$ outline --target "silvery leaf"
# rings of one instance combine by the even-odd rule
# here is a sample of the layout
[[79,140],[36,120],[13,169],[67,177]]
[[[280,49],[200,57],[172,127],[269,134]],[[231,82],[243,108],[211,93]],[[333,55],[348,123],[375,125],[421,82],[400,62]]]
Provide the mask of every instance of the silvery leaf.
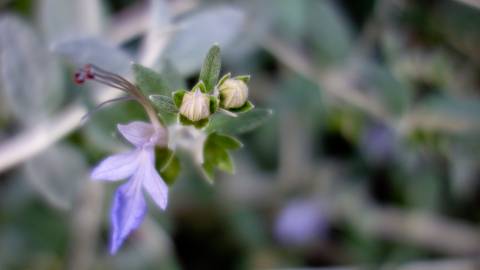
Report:
[[67,145],[56,145],[25,163],[25,173],[32,186],[50,203],[54,206],[62,209],[66,209],[70,208],[72,204],[80,185],[88,178],[88,170],[83,156],[75,149]]
[[94,64],[108,71],[120,74],[128,74],[130,67],[130,57],[124,52],[112,45],[102,40],[94,38],[76,38],[56,43],[53,46],[53,51],[62,56],[72,63],[77,66],[82,66],[89,63]]
[[244,25],[245,19],[245,15],[243,11],[233,7],[227,6],[222,6],[198,12],[182,20],[178,21],[178,25],[180,28],[167,48],[165,54],[165,58],[170,60],[182,74],[190,74],[201,68],[204,57],[213,43],[218,43],[221,48],[228,47],[241,31]]
[[55,109],[61,101],[61,79],[58,68],[54,60],[29,26],[17,17],[8,15],[0,17],[0,85],[4,92],[6,102],[16,117],[24,123],[32,123],[44,117]]
[[38,15],[40,27],[46,39],[50,42],[63,40],[70,38],[86,35],[97,35],[101,34],[102,26],[104,23],[102,1],[98,0],[68,1],[62,0],[40,0],[38,4]]
[[308,35],[313,39],[317,58],[320,64],[335,62],[339,62],[347,56],[351,48],[352,42],[352,33],[351,26],[335,4],[331,1],[312,1],[307,13],[312,21],[307,21],[308,31],[309,31]]

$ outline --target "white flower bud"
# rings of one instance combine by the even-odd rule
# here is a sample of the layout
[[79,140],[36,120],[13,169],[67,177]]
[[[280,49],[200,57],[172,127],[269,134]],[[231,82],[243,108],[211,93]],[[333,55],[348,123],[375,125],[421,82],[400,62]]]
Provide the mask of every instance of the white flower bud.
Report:
[[191,91],[184,94],[181,105],[179,110],[180,114],[187,118],[191,121],[195,122],[209,117],[210,113],[210,99],[208,95],[201,92],[199,88],[196,88],[195,91]]
[[220,85],[219,90],[221,98],[221,107],[228,109],[232,109],[242,107],[248,99],[248,88],[245,82],[241,80],[235,79],[227,79]]

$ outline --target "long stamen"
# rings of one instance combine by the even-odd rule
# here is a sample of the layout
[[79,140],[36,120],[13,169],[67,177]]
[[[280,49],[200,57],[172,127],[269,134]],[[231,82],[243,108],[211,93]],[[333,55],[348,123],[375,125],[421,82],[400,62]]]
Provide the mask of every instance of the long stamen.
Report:
[[[87,64],[81,69],[75,73],[75,82],[79,84],[83,84],[87,80],[93,80],[103,84],[122,91],[129,94],[129,98],[134,99],[140,103],[144,108],[153,125],[156,127],[162,127],[162,125],[157,117],[156,113],[154,109],[148,100],[135,85],[119,75],[112,73],[101,68],[95,65]],[[115,99],[114,99],[107,102],[108,103],[118,100]],[[99,107],[105,105],[103,102]],[[123,100],[125,98],[120,98],[119,100]],[[85,119],[89,114],[84,117]]]
[[93,109],[83,116],[81,119],[82,124],[93,114],[95,113],[107,105],[112,104],[110,103],[125,101],[132,100],[132,97],[128,96],[124,96],[120,97],[107,100],[99,104]]
[[111,81],[110,80],[97,77],[94,79],[93,80],[100,83],[111,87],[125,92],[127,93],[129,92],[128,89],[123,86]]
[[118,86],[118,88],[122,88],[122,89],[127,91],[127,90],[131,88],[131,86],[119,81],[114,78],[108,77],[109,76],[96,75],[94,79],[93,80],[99,81],[98,78],[103,79],[103,81],[107,81]]
[[129,81],[118,75],[102,69],[99,67],[95,65],[90,64],[89,66],[92,73],[92,74],[101,76],[115,80],[123,83],[129,87],[135,87],[134,85],[129,82]]

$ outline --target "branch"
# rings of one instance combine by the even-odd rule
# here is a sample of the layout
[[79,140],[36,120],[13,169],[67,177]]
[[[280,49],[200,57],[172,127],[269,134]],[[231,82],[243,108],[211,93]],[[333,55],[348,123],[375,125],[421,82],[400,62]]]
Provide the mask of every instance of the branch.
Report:
[[308,60],[307,56],[303,55],[280,40],[272,36],[267,36],[260,41],[261,45],[286,66],[315,83],[324,89],[326,93],[360,109],[370,115],[387,123],[391,122],[391,117],[387,111],[378,100],[376,97],[367,95],[352,82],[352,74],[346,70],[339,69],[320,71]]
[[406,263],[402,265],[394,266],[396,265],[385,265],[377,268],[373,268],[366,266],[355,266],[333,267],[304,268],[294,268],[296,269],[288,268],[283,269],[286,270],[363,270],[368,269],[391,270],[475,270],[480,269],[480,260],[471,258],[473,259],[455,259],[432,261],[425,261]]
[[480,9],[480,1],[478,0],[455,0],[455,1],[474,8]]
[[79,270],[90,269],[93,261],[95,261],[96,247],[101,220],[103,191],[102,186],[97,183],[88,181],[83,187],[76,202],[74,211],[71,211],[72,217],[70,233],[71,231],[70,249],[67,269],[74,270]]

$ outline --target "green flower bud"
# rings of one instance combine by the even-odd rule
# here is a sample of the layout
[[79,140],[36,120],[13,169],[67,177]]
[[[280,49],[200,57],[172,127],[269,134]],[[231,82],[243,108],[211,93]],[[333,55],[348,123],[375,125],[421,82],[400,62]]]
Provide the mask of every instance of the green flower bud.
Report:
[[242,107],[248,99],[248,88],[246,84],[243,80],[235,79],[227,79],[219,86],[219,90],[221,101],[220,106],[226,109],[233,109]]
[[184,94],[181,105],[179,110],[180,114],[187,118],[191,121],[196,122],[203,119],[210,117],[210,100],[209,95],[205,94],[201,92],[200,88],[197,88],[193,91],[191,91]]

